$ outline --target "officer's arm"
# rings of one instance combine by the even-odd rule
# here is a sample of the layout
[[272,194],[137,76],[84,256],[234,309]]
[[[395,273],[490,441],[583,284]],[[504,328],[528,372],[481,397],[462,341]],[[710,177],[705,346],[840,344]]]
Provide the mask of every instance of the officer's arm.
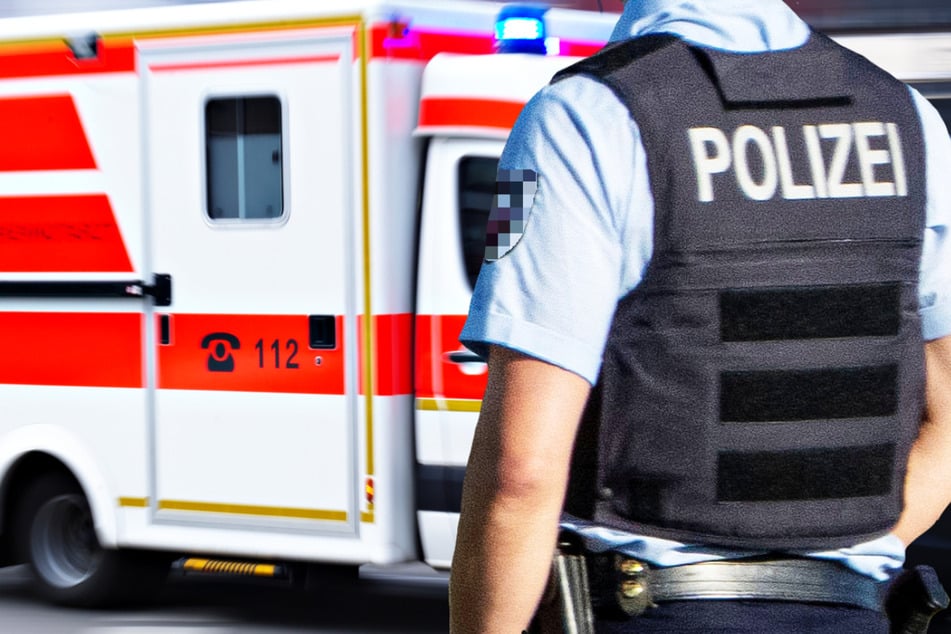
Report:
[[573,373],[500,347],[491,347],[488,384],[471,451],[463,490],[462,509],[450,580],[450,608],[453,633],[516,633],[527,627],[543,592],[556,540],[558,523],[565,493],[572,446],[580,417],[590,390],[588,382]]
[[951,502],[951,335],[927,343],[925,348],[927,377],[926,390],[926,416],[910,456],[905,493],[905,508],[894,532],[905,544],[909,544],[933,525]]

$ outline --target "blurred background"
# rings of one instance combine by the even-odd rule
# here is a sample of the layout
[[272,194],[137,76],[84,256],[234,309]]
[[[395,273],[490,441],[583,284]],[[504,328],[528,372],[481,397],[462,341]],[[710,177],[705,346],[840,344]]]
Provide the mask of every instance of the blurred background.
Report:
[[[837,33],[851,32],[874,33],[893,31],[918,32],[939,31],[951,29],[951,0],[786,0],[787,4],[817,29]],[[0,17],[39,15],[67,12],[137,7],[223,2],[227,0],[0,0]],[[909,552],[910,563],[929,562],[938,568],[947,586],[951,588],[951,511],[944,517],[930,534],[919,540]],[[623,6],[621,0],[550,0],[547,4],[560,7],[619,13]],[[942,104],[948,104],[946,97],[951,88],[944,84],[941,88]],[[947,120],[951,108],[939,105]],[[951,35],[947,46],[951,50]],[[946,617],[942,622],[947,623],[951,620]]]
[[[951,2],[947,0],[786,0],[788,4],[816,28],[828,30],[876,30],[897,28],[922,29],[951,25]],[[207,2],[219,2],[224,0],[0,0],[0,15],[32,15],[71,11],[83,11],[112,8],[153,6]],[[623,6],[621,0],[554,0],[545,3],[554,6],[619,13]]]

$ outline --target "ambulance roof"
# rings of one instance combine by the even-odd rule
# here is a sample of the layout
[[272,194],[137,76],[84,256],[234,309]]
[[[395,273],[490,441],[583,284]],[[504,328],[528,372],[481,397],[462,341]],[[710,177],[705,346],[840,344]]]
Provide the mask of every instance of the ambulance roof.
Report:
[[[154,4],[160,0],[140,0],[129,3],[107,0],[105,10],[88,10],[95,3],[81,2],[60,13],[40,15],[19,15],[0,19],[0,41],[74,37],[95,33],[100,35],[150,33],[171,29],[179,30],[214,25],[220,26],[329,19],[336,17],[360,17],[369,22],[410,19],[414,25],[458,31],[491,32],[503,3],[466,0],[408,0],[404,1],[364,0],[237,0],[180,4],[172,0],[164,0],[161,5]],[[561,9],[551,9],[547,18],[550,36],[605,42],[617,15]]]

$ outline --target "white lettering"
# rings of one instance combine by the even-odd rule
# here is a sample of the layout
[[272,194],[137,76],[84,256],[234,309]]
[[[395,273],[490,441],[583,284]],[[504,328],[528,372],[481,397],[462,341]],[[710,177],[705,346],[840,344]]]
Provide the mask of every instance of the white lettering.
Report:
[[817,198],[823,199],[829,197],[826,175],[826,168],[824,159],[822,153],[821,142],[817,127],[813,125],[808,125],[803,128],[810,164],[810,166]]
[[791,200],[816,199],[816,188],[810,185],[799,185],[795,184],[791,158],[788,146],[785,128],[775,125],[772,129],[774,144],[778,161],[780,180],[784,199]]
[[[771,199],[775,196],[778,184],[777,164],[773,147],[768,136],[763,130],[751,125],[739,126],[734,135],[733,148],[735,158],[737,179],[745,195],[754,200],[762,201]],[[751,144],[756,146],[762,159],[763,169],[762,183],[757,183],[751,171],[748,159],[748,150]]]
[[904,197],[908,195],[906,169],[900,137],[899,129],[897,125],[889,122],[886,126],[891,153],[892,163],[894,170],[896,192],[898,196]]
[[871,137],[884,137],[886,133],[884,124],[880,122],[862,122],[853,124],[855,135],[855,141],[864,188],[866,196],[872,197],[885,196],[895,196],[896,192],[895,184],[891,182],[880,182],[875,180],[875,165],[888,165],[891,161],[891,156],[887,150],[872,150],[870,141]]
[[[852,123],[830,123],[802,126],[802,138],[797,152],[790,152],[789,130],[781,126],[772,126],[770,133],[754,125],[740,125],[730,135],[714,127],[697,127],[688,131],[697,182],[699,202],[715,201],[714,175],[732,173],[739,190],[749,199],[763,201],[774,199],[778,192],[784,200],[809,200],[831,198],[908,196],[907,173],[903,155],[899,127],[893,123],[868,121]],[[875,179],[882,176],[888,166],[892,168],[895,182]],[[795,159],[802,156],[803,147],[808,166],[795,164]],[[846,182],[847,174],[857,174],[862,182]],[[796,183],[797,174],[801,179],[808,174],[812,182]]]
[[[720,129],[709,127],[689,129],[689,134],[698,184],[698,199],[702,202],[712,202],[714,198],[712,175],[727,172],[732,162],[728,140],[725,134]],[[707,151],[710,144],[714,152],[711,156]]]
[[824,124],[819,126],[820,136],[825,139],[838,139],[835,148],[828,176],[828,187],[830,198],[846,198],[861,197],[863,192],[861,183],[845,183],[844,179],[846,170],[851,153],[851,149],[853,141],[853,130],[851,124]]

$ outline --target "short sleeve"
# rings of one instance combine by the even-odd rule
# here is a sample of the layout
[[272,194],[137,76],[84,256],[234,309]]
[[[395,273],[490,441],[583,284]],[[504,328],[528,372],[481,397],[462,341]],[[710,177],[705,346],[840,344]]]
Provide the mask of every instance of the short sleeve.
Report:
[[913,92],[923,125],[927,160],[927,197],[926,226],[924,238],[919,289],[919,302],[924,340],[931,340],[951,335],[951,237],[948,232],[951,221],[951,189],[946,184],[951,175],[951,140],[948,130],[936,109],[917,91]]
[[[635,286],[650,255],[653,208],[639,133],[627,110],[605,86],[585,77],[572,77],[545,88],[527,104],[516,124],[500,160],[499,182],[489,221],[488,252],[473,294],[469,315],[460,339],[468,348],[485,357],[489,344],[505,346],[572,371],[594,384],[599,373],[603,348],[620,293]],[[501,227],[507,235],[492,236]],[[515,204],[525,205],[525,209],[512,209]],[[518,232],[512,230],[517,218]]]

